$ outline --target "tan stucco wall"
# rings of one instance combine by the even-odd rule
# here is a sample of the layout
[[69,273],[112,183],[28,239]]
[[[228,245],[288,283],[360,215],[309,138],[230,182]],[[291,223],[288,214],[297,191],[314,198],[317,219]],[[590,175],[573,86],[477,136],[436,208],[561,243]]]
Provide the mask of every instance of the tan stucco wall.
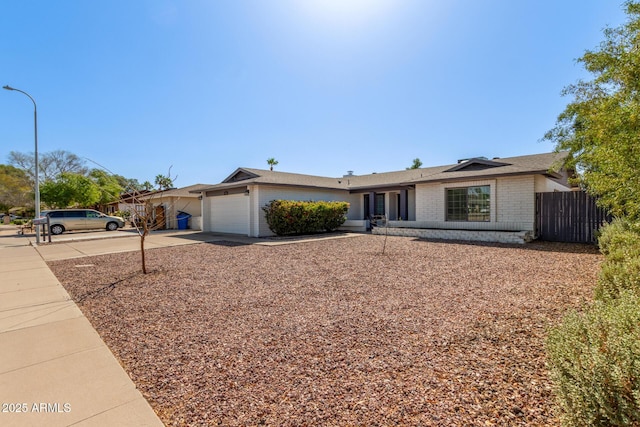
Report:
[[154,198],[151,202],[155,205],[162,205],[165,207],[166,217],[166,229],[177,229],[177,218],[176,218],[178,211],[186,212],[192,215],[190,222],[191,227],[196,229],[195,225],[201,222],[199,219],[193,220],[193,218],[202,218],[202,204],[198,197],[197,193],[194,197],[162,197]]
[[336,191],[308,188],[266,186],[262,185],[258,186],[250,186],[251,206],[250,212],[251,218],[250,235],[255,237],[273,235],[266,222],[262,208],[271,201],[279,199],[288,200],[313,201],[345,201],[351,204],[347,216],[348,219],[361,219],[358,215],[361,209],[360,204],[361,196],[350,194],[346,191],[334,190]]
[[538,192],[568,191],[572,191],[570,188],[558,182],[552,180],[546,177],[538,174],[535,178],[535,191]]

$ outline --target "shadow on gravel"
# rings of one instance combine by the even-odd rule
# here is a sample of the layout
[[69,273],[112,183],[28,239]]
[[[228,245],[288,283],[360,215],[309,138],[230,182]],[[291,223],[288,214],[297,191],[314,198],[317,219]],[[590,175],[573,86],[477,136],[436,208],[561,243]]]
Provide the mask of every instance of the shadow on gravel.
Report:
[[252,245],[249,243],[233,241],[229,241],[221,240],[219,241],[209,241],[205,242],[205,243],[217,246],[231,247],[246,246]]
[[412,241],[439,244],[453,244],[477,246],[487,247],[510,248],[546,252],[569,253],[580,253],[596,254],[600,253],[598,247],[592,244],[537,241],[524,244],[514,244],[469,241],[451,240],[442,240],[417,238]]

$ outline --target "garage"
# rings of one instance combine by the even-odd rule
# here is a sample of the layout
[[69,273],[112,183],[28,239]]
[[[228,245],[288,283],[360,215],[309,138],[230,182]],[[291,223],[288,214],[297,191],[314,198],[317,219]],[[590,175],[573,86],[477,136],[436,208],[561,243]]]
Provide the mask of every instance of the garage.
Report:
[[249,198],[243,193],[239,194],[225,195],[215,196],[210,198],[210,210],[211,214],[210,229],[213,232],[231,233],[238,234],[249,235]]

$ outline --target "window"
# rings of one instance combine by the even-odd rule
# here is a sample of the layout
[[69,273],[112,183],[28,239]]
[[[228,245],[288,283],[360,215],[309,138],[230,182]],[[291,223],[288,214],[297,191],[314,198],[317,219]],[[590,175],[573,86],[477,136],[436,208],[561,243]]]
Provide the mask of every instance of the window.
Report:
[[74,210],[72,211],[64,211],[63,216],[63,217],[68,218],[85,218],[86,216],[86,212],[81,210]]
[[363,199],[364,199],[363,205],[364,215],[363,219],[365,219],[369,218],[370,214],[370,199],[369,194],[365,194]]
[[383,193],[376,193],[375,196],[374,215],[385,215],[385,194]]
[[486,222],[490,221],[490,186],[473,186],[475,187],[454,188],[446,190],[446,203],[447,207],[446,216],[446,221],[473,221],[477,222],[482,221]]

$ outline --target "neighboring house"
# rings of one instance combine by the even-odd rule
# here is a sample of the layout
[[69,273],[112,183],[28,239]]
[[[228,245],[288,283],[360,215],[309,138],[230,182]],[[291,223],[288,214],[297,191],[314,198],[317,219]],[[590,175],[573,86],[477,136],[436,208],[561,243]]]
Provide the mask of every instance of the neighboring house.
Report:
[[135,217],[134,212],[141,212],[144,216],[144,206],[147,201],[151,201],[153,208],[150,220],[158,229],[177,229],[178,225],[177,218],[178,212],[185,212],[191,215],[188,222],[189,229],[202,230],[202,225],[201,196],[193,192],[205,188],[210,188],[211,184],[196,184],[190,186],[165,190],[144,190],[139,192],[122,194],[119,200],[108,205],[104,213],[113,214],[117,212],[130,212],[133,218]]
[[460,161],[452,165],[361,175],[348,174],[340,178],[331,178],[240,167],[221,183],[197,190],[202,196],[202,227],[204,231],[235,233],[256,237],[272,235],[265,220],[262,208],[273,199],[345,201],[350,203],[345,227],[365,231],[370,218],[384,215],[392,228],[390,234],[497,241],[527,241],[534,237],[535,221],[535,193],[549,191],[571,191],[567,172],[560,167],[567,153],[547,153],[499,159],[473,158]]
[[119,200],[108,204],[103,212],[109,215],[113,215],[117,212],[135,212],[137,206],[141,206],[141,203],[139,202],[139,198],[153,193],[153,191],[147,190],[143,190],[139,192],[130,192],[121,194]]
[[[197,184],[180,188],[158,191],[142,198],[142,200],[150,199],[154,209],[154,216],[158,224],[164,224],[159,228],[170,229],[177,229],[178,225],[177,216],[180,211],[191,215],[188,221],[188,228],[196,230],[202,230],[202,208],[201,197],[198,192],[206,188],[210,188],[211,184]],[[158,220],[161,216],[164,220]]]

